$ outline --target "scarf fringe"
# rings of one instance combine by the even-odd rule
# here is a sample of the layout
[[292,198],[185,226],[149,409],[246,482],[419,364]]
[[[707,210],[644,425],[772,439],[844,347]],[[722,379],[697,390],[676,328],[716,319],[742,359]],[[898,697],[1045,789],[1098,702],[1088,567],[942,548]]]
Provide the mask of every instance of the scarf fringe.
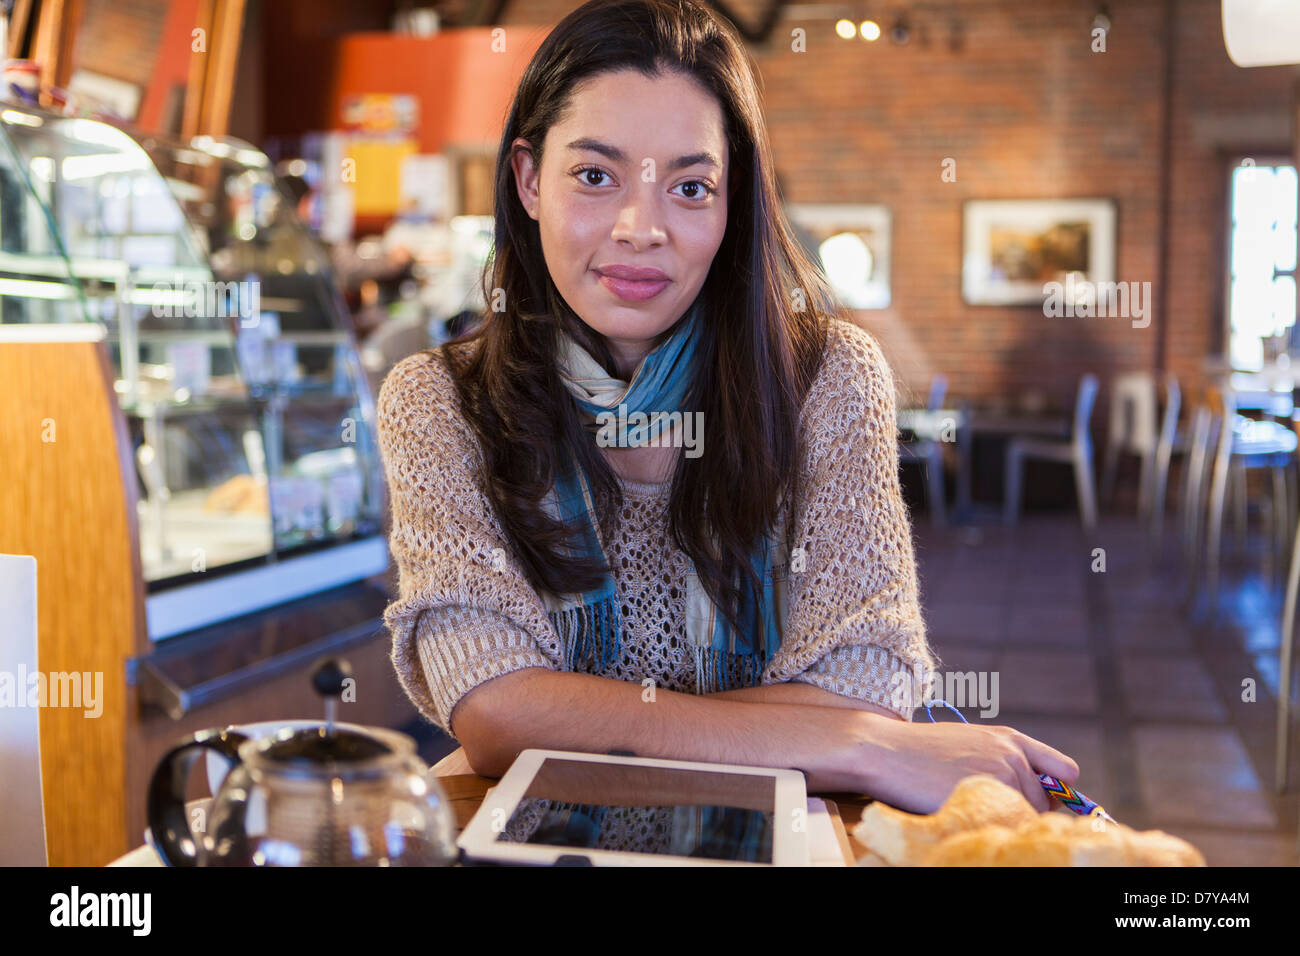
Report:
[[696,695],[702,695],[749,687],[758,686],[766,661],[763,654],[757,652],[752,654],[735,654],[715,648],[698,646],[694,648],[696,676]]
[[620,626],[614,598],[608,598],[591,605],[577,605],[549,615],[564,648],[564,657],[568,671],[577,671],[580,663],[594,669],[607,667],[618,658],[620,651]]
[[[548,615],[561,641],[566,669],[573,672],[584,670],[595,672],[607,669],[618,659],[621,650],[619,614],[614,599],[608,598],[591,605],[576,605]],[[767,662],[763,653],[736,654],[720,649],[696,646],[694,650],[697,696],[758,685]]]

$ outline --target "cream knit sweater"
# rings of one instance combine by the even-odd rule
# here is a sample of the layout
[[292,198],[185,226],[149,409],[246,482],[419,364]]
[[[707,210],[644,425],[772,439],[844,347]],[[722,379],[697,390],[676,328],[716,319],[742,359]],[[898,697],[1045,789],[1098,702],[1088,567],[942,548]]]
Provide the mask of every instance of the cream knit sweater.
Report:
[[[898,483],[894,380],[874,338],[855,325],[833,319],[825,359],[801,412],[800,499],[795,513],[794,546],[803,548],[802,572],[791,566],[787,625],[779,651],[768,663],[761,683],[799,681],[882,706],[910,721],[911,709],[899,706],[898,684],[936,665],[925,638],[909,520]],[[546,606],[511,556],[502,529],[478,479],[482,461],[477,440],[459,412],[459,397],[437,352],[421,352],[403,359],[389,372],[378,395],[378,435],[389,484],[392,518],[390,549],[399,571],[399,594],[383,615],[393,638],[392,659],[403,687],[422,714],[449,732],[456,703],[476,685],[520,668],[563,668],[561,645],[546,615]],[[624,628],[621,655],[599,675],[640,684],[649,677],[659,689],[696,693],[694,657],[684,632],[687,556],[672,544],[667,524],[668,484],[642,484],[619,478],[625,499],[609,549]]]

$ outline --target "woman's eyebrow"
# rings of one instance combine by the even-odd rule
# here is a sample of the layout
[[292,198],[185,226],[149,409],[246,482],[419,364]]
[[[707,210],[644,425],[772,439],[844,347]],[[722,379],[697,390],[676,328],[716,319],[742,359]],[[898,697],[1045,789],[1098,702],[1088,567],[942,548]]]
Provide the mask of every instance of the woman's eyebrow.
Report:
[[[567,149],[576,151],[589,150],[599,153],[613,161],[626,164],[628,159],[625,153],[616,147],[590,137],[582,137],[567,144]],[[667,167],[669,171],[700,165],[712,166],[720,170],[722,166],[715,154],[707,150],[681,156],[669,162]]]

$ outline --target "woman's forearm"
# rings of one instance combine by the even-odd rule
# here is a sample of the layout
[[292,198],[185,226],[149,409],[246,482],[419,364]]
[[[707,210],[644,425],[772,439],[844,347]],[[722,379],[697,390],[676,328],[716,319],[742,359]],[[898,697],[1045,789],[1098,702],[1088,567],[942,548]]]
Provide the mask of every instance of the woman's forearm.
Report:
[[757,703],[784,703],[851,708],[868,711],[898,720],[904,720],[896,713],[875,703],[841,695],[802,681],[786,682],[712,693],[704,696],[709,698]]
[[868,715],[856,709],[774,701],[760,702],[688,694],[659,689],[650,696],[640,684],[583,674],[529,667],[481,684],[463,698],[452,715],[453,733],[459,739],[475,772],[500,777],[522,749],[534,748],[601,753],[617,750],[653,757],[805,770],[810,789],[855,789],[845,785],[862,779],[841,764],[845,740],[864,729]]

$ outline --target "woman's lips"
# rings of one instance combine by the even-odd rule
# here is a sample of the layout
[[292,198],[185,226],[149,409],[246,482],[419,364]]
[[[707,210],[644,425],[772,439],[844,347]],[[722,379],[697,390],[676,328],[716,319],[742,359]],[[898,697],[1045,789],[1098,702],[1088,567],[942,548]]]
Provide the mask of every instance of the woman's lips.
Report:
[[616,278],[605,274],[598,273],[600,283],[617,296],[627,301],[646,301],[656,296],[668,286],[671,280],[633,280]]

